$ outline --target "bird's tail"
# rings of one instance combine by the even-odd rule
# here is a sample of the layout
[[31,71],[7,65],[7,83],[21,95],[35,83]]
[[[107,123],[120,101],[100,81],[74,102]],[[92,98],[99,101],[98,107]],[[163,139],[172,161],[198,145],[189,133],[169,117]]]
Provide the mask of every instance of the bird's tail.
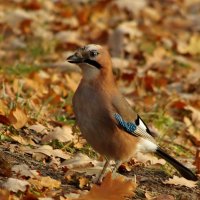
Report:
[[164,159],[168,162],[179,171],[180,174],[185,178],[189,180],[197,181],[198,180],[195,174],[190,170],[184,166],[179,162],[175,159],[166,153],[159,147],[158,147],[155,153],[159,156]]

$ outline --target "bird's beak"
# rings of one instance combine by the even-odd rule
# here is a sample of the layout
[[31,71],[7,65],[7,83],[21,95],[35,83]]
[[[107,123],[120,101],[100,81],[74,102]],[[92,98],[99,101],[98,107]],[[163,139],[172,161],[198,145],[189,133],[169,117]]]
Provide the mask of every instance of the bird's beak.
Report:
[[73,63],[83,63],[84,59],[83,61],[83,58],[80,57],[76,54],[72,54],[74,55],[69,56],[67,59],[68,62]]

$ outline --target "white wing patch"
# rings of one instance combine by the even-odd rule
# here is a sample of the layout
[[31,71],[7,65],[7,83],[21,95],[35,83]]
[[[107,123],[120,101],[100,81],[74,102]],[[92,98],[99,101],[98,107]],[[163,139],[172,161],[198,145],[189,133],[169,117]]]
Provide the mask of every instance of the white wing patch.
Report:
[[146,153],[151,152],[155,152],[158,146],[156,144],[149,140],[144,138],[140,138],[140,140],[138,144],[136,149],[137,149],[138,152]]
[[147,128],[147,127],[141,119],[140,117],[139,119],[139,124],[140,128],[146,130]]
[[135,132],[137,135],[150,140],[150,141],[154,141],[154,138],[153,138],[151,133],[147,126],[144,122],[139,116],[139,114],[136,120],[135,119],[135,123],[137,127],[137,128]]

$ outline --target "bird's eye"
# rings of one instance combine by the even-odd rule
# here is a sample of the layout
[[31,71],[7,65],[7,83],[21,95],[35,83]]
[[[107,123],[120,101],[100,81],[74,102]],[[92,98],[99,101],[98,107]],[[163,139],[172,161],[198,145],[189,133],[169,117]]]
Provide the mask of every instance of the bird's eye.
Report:
[[99,53],[96,51],[90,51],[90,56],[92,57],[96,57]]

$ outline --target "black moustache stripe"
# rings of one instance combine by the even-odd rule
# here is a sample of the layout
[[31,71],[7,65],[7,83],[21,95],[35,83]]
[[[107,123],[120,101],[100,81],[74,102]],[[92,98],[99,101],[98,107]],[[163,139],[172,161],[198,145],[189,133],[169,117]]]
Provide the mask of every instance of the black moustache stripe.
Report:
[[84,61],[84,62],[89,64],[99,69],[100,69],[103,67],[97,62],[93,60],[87,59]]

